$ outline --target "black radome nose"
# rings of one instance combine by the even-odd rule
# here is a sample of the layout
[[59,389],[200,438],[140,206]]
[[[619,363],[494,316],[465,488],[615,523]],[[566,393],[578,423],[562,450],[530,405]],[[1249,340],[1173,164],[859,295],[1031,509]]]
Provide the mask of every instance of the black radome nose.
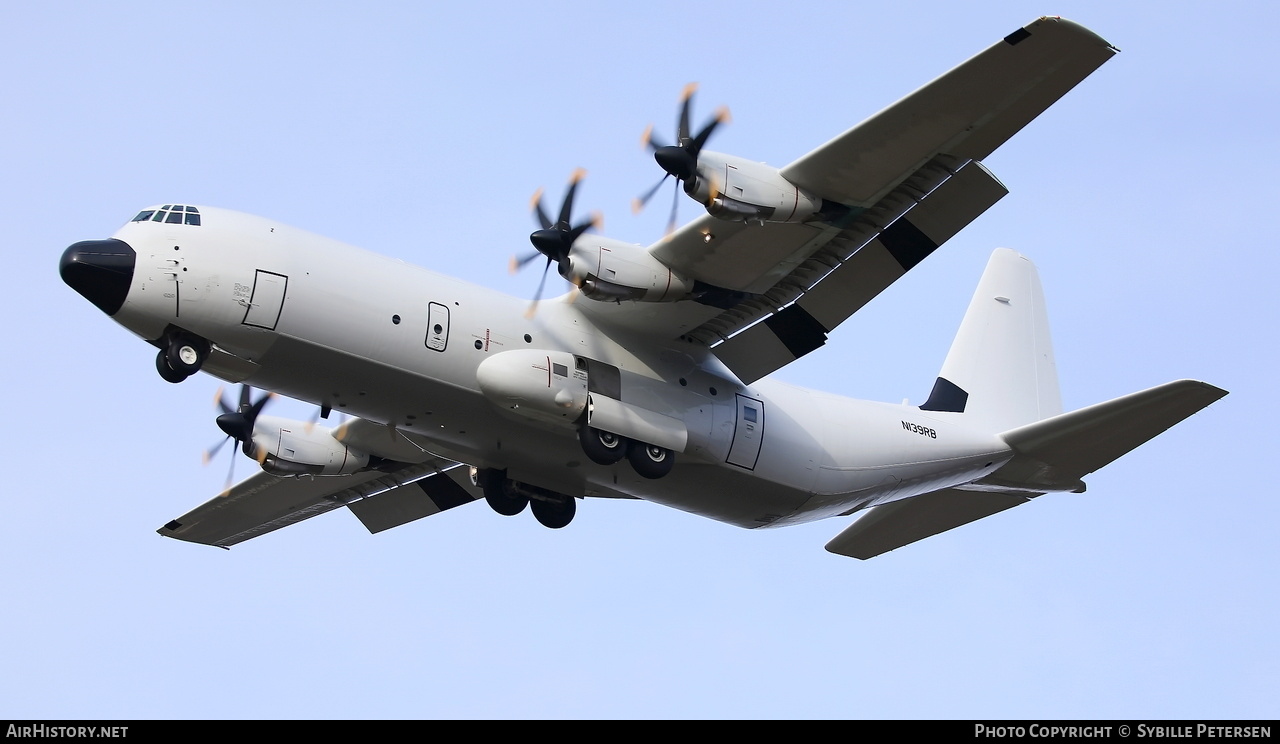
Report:
[[64,282],[109,315],[117,313],[123,305],[130,289],[136,262],[136,252],[126,243],[117,239],[107,239],[77,242],[66,249],[61,257],[60,274]]

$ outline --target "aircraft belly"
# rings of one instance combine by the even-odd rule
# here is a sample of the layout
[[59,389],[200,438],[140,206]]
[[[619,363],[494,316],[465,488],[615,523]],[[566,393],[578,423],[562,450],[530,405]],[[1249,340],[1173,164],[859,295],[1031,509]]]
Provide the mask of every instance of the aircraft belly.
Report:
[[[475,451],[475,442],[494,440],[499,429],[499,415],[478,392],[392,365],[281,334],[262,359],[260,369],[244,381],[248,384],[272,390],[295,399],[326,405],[335,411],[378,422],[390,423],[407,433],[413,433],[469,451]],[[388,442],[396,437],[388,428]]]
[[687,459],[679,461],[671,473],[659,481],[641,479],[624,466],[616,466],[612,472],[597,473],[588,486],[588,495],[638,498],[744,528],[767,527],[796,512],[811,495],[805,490],[763,480],[741,470]]

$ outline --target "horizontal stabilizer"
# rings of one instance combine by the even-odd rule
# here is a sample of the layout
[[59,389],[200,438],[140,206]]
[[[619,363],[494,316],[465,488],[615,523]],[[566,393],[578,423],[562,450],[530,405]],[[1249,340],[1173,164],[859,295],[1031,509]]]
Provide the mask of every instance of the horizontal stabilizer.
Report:
[[828,551],[864,560],[1030,501],[1047,491],[1083,491],[1082,477],[1108,464],[1226,395],[1226,391],[1199,381],[1181,380],[1019,427],[1000,435],[1015,453],[1012,459],[987,477],[959,488],[944,489],[875,507],[825,545]]
[[864,560],[1027,502],[1034,496],[944,489],[875,507],[834,538],[825,546],[828,551]]
[[1001,436],[1016,453],[1013,459],[978,484],[1036,491],[1081,490],[1080,478],[1101,468],[1226,395],[1227,391],[1200,381],[1180,380],[1006,431]]

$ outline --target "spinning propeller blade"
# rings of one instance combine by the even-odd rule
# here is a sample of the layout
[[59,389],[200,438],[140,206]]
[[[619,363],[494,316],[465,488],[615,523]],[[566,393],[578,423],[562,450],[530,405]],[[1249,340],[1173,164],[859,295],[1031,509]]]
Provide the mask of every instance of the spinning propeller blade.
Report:
[[[216,408],[222,412],[216,419],[216,424],[227,436],[204,453],[203,460],[206,466],[229,440],[234,440],[241,448],[246,456],[253,457],[251,447],[254,423],[269,400],[274,397],[274,393],[266,393],[256,401],[251,401],[251,388],[246,385],[241,385],[238,404],[234,407],[226,400],[221,387],[215,397]],[[224,491],[231,487],[234,470],[235,457],[233,453]],[[265,452],[260,454],[265,458]]]
[[536,191],[531,201],[535,217],[540,228],[530,235],[530,240],[536,251],[521,258],[512,258],[510,268],[514,273],[541,255],[546,259],[541,277],[526,317],[532,317],[545,287],[546,276],[553,262],[557,265],[558,274],[568,279],[571,275],[569,254],[574,242],[589,229],[600,226],[601,219],[597,214],[587,221],[573,225],[572,220],[573,203],[578,185],[585,175],[585,171],[579,168],[571,176],[569,187],[562,202],[557,218],[554,223],[543,209],[541,188]]
[[[642,135],[642,146],[652,151],[655,159],[665,172],[663,178],[644,194],[633,201],[633,213],[639,213],[659,190],[668,177],[675,177],[687,193],[691,193],[696,185],[698,156],[710,136],[720,124],[728,122],[730,118],[728,109],[722,106],[710,121],[695,135],[691,133],[689,122],[692,97],[697,87],[697,83],[689,83],[682,92],[677,128],[677,142],[673,145],[662,144],[653,137],[651,124]],[[677,217],[678,194],[677,190],[668,224],[667,233],[673,232]]]

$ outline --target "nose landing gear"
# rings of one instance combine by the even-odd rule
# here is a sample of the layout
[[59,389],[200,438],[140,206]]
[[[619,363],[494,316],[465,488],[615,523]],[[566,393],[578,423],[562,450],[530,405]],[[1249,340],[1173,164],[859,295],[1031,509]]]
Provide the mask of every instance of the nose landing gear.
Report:
[[178,383],[200,370],[210,351],[210,345],[208,341],[192,334],[184,332],[171,332],[164,337],[160,343],[161,348],[156,357],[156,370],[164,380],[173,383]]

